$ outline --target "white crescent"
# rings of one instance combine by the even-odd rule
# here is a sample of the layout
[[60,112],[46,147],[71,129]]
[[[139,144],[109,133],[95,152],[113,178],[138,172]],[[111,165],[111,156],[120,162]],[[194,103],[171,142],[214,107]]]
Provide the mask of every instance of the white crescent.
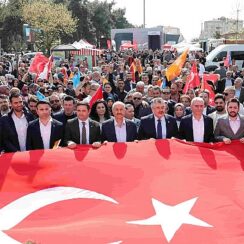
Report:
[[32,193],[24,196],[12,202],[0,209],[0,243],[9,244],[21,244],[21,243],[2,232],[11,229],[22,221],[28,216],[32,213],[41,208],[51,204],[65,200],[78,199],[94,199],[106,201],[117,204],[119,203],[117,201],[105,195],[92,191],[79,188],[71,187],[52,187],[54,188],[49,188]]

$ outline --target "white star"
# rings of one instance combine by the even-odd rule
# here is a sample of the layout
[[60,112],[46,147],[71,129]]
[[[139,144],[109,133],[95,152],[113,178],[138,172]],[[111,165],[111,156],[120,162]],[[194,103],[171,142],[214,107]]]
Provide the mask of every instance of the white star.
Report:
[[174,206],[167,205],[153,198],[152,203],[156,213],[155,215],[147,219],[141,220],[132,221],[126,222],[130,224],[145,225],[160,225],[165,236],[168,242],[170,242],[179,228],[180,228],[182,224],[188,224],[205,227],[213,227],[213,226],[191,215],[190,212],[197,199],[198,198],[194,198],[176,205]]

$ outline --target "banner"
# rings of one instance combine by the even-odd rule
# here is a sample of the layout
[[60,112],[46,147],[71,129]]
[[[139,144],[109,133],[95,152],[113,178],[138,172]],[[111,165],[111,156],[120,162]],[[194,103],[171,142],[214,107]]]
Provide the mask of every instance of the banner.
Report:
[[0,155],[1,174],[0,183],[0,243],[7,244],[15,244],[24,243],[31,239],[37,243],[54,244],[107,243],[174,244],[213,244],[220,243],[237,244],[244,243],[244,234],[243,230],[244,222],[244,167],[243,144],[234,140],[229,146],[219,143],[213,145],[200,143],[188,143],[176,140],[149,140],[136,143],[109,143],[98,149],[94,149],[89,146],[81,146],[74,150],[63,148],[52,150],[40,150]]

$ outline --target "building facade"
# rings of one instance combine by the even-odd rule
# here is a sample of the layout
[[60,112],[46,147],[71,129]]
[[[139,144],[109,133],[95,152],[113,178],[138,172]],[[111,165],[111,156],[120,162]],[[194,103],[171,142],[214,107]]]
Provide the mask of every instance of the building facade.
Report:
[[221,17],[221,18],[205,21],[201,32],[200,39],[200,40],[212,38],[218,38],[224,34],[232,32],[237,32],[241,30],[243,30],[243,20],[230,19],[225,17]]

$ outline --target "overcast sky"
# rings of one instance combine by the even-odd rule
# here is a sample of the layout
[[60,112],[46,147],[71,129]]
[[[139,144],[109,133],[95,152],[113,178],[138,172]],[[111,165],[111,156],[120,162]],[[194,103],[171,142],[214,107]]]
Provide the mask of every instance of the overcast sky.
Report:
[[[239,19],[244,20],[244,0],[201,0],[203,1],[195,0],[146,0],[146,27],[153,27],[161,25],[166,26],[170,26],[179,27],[181,31],[185,38],[189,41],[193,38],[198,38],[200,34],[201,28],[201,23],[207,20],[211,20],[214,18],[218,18],[222,16],[237,19],[237,9],[240,9],[239,15]],[[136,25],[140,25],[143,24],[143,0],[115,0],[117,6],[115,7],[126,8],[126,16],[129,22]]]

